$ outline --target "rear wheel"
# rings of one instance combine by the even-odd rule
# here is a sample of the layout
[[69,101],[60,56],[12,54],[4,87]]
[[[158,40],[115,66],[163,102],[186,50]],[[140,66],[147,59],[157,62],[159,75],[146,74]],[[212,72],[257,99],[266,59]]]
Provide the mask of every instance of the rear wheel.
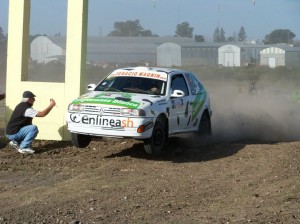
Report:
[[92,136],[86,135],[81,134],[71,133],[71,137],[73,145],[79,148],[83,148],[87,147],[90,143],[92,138]]
[[158,117],[155,123],[152,134],[151,138],[145,140],[144,143],[144,148],[146,152],[146,153],[155,155],[156,156],[160,155],[164,148],[166,144],[167,140],[166,121],[163,117]]
[[202,115],[199,126],[198,130],[198,134],[203,136],[204,135],[212,135],[211,124],[210,118],[208,114],[209,113],[205,111]]

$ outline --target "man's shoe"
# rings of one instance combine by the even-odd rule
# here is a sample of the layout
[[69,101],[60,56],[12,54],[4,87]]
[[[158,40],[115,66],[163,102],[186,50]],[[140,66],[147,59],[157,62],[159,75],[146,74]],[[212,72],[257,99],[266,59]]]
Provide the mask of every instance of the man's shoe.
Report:
[[19,150],[18,151],[23,154],[32,154],[36,152],[32,149],[30,148],[29,148],[19,148]]
[[14,141],[10,141],[9,144],[10,146],[19,151],[19,147],[18,143]]

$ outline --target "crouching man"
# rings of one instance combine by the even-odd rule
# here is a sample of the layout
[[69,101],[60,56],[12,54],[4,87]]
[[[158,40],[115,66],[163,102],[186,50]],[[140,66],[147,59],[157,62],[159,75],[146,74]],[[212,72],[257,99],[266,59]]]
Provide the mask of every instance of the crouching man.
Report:
[[19,152],[25,154],[31,154],[35,152],[31,147],[32,142],[36,137],[38,133],[38,129],[37,126],[32,124],[32,119],[35,117],[45,117],[52,109],[57,103],[52,99],[50,100],[50,104],[47,108],[42,111],[38,111],[32,108],[35,101],[35,97],[36,97],[33,93],[29,91],[24,91],[22,101],[17,105],[12,114],[6,128],[6,137],[10,140],[9,145],[16,149]]

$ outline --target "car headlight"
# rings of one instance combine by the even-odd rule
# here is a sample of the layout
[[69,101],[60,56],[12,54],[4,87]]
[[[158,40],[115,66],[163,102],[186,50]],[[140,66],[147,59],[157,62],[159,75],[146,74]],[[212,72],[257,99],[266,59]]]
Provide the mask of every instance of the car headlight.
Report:
[[132,109],[124,108],[122,109],[121,110],[121,115],[134,116],[146,116],[146,114],[144,110],[140,109]]
[[69,104],[68,110],[73,111],[83,111],[84,110],[84,106],[80,104]]

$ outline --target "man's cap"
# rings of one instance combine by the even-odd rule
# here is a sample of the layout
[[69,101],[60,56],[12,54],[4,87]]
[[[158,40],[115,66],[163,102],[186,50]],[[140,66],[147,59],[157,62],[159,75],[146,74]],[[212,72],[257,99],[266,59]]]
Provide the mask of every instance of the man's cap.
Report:
[[24,91],[23,96],[23,98],[28,98],[37,97],[30,91]]

